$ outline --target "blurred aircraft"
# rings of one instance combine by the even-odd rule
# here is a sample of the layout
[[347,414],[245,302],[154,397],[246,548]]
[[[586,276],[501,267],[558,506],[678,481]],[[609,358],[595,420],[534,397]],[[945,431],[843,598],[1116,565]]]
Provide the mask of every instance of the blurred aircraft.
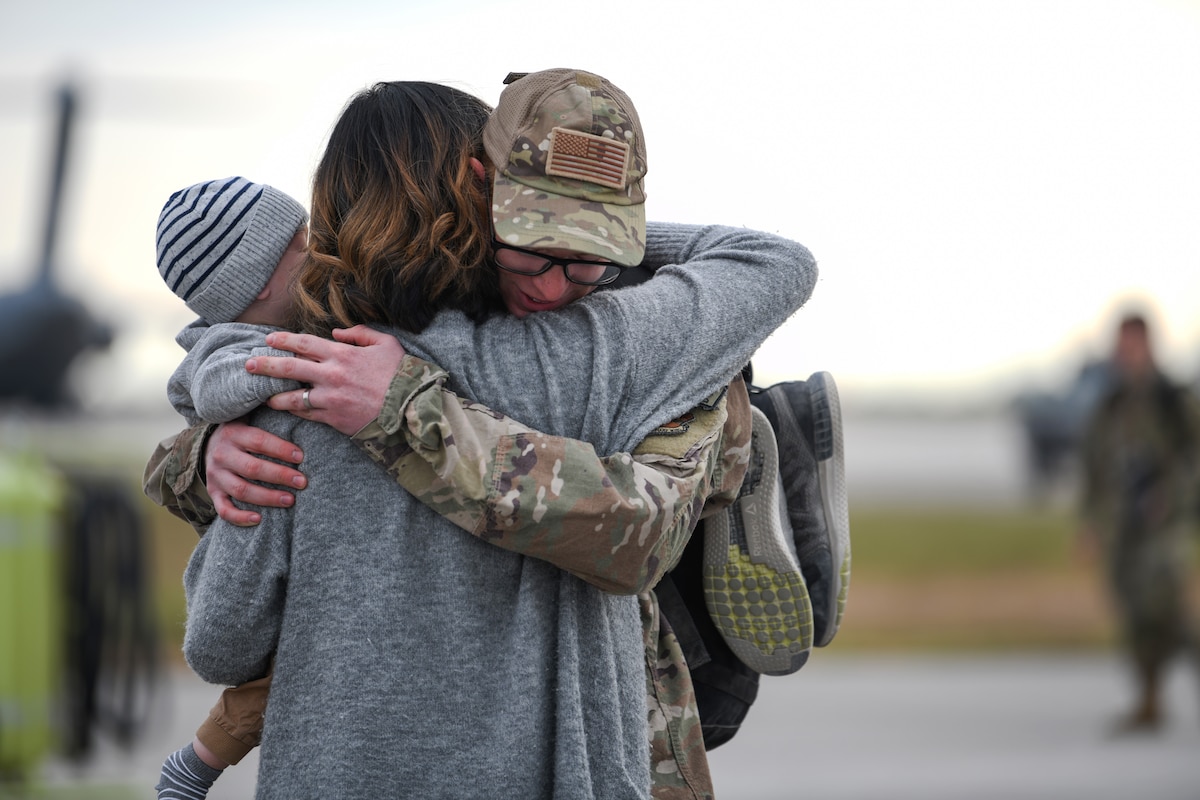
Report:
[[[125,748],[145,731],[150,716],[159,659],[154,588],[146,546],[147,529],[138,493],[131,491],[127,465],[98,448],[88,432],[100,430],[104,420],[68,420],[49,414],[33,435],[0,439],[0,528],[15,527],[17,546],[4,550],[5,575],[22,575],[17,590],[23,602],[0,604],[0,656],[50,660],[58,681],[43,681],[44,674],[21,669],[3,688],[26,703],[0,715],[0,797],[9,797],[7,779],[27,777],[53,749],[80,764],[93,753],[98,733],[108,734]],[[8,404],[52,411],[74,407],[68,380],[71,367],[84,354],[111,346],[114,330],[93,316],[83,302],[61,291],[56,280],[59,225],[77,103],[76,86],[67,81],[58,88],[48,199],[40,254],[31,283],[24,289],[0,295],[0,414]],[[12,741],[29,743],[10,754],[6,746]]]
[[76,105],[76,92],[71,84],[65,83],[58,90],[58,113],[54,157],[51,167],[49,198],[40,258],[32,284],[23,290],[0,296],[0,401],[22,402],[49,409],[70,405],[72,400],[67,388],[68,372],[76,358],[88,351],[106,349],[114,339],[112,329],[95,318],[80,301],[62,292],[55,280],[55,252],[62,199]]
[[1025,431],[1028,447],[1031,489],[1037,494],[1043,494],[1055,478],[1068,467],[1077,450],[1090,415],[1112,381],[1112,368],[1108,359],[1094,359],[1086,362],[1065,392],[1057,393],[1042,391],[1021,393],[1015,400],[1015,409]]

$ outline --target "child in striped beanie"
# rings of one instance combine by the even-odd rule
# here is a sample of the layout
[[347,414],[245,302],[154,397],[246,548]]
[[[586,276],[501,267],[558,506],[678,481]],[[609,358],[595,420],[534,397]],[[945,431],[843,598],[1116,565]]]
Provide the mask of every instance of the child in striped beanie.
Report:
[[[265,335],[271,331],[292,324],[291,282],[304,262],[307,243],[307,213],[299,202],[277,189],[238,176],[195,184],[172,194],[162,209],[157,226],[157,266],[162,279],[200,317],[178,334],[175,341],[188,353],[168,382],[168,398],[191,426],[199,422],[220,423],[241,417],[276,393],[299,388],[298,382],[247,374],[244,362],[253,355],[293,355],[265,346]],[[157,789],[159,797],[201,800],[226,765],[237,762],[238,756],[220,746],[225,737],[209,719],[192,742],[169,756],[164,764]],[[255,691],[253,687],[238,687],[243,692]]]
[[271,330],[289,326],[293,313],[290,284],[304,262],[307,242],[307,212],[299,202],[277,189],[238,176],[195,184],[172,194],[162,209],[157,226],[157,267],[165,283],[200,317],[177,335],[176,341],[188,353],[168,383],[168,399],[189,424],[223,422],[245,415],[273,393],[299,388],[296,382],[251,375],[244,370],[245,360],[254,355],[291,355],[266,347],[265,337]]
[[[237,177],[194,184],[171,195],[159,216],[157,232],[157,266],[166,284],[209,324],[242,321],[282,326],[287,320],[274,312],[261,313],[262,298],[286,253],[302,254],[308,214],[299,202],[275,188]],[[302,259],[294,259],[288,270],[289,276]]]

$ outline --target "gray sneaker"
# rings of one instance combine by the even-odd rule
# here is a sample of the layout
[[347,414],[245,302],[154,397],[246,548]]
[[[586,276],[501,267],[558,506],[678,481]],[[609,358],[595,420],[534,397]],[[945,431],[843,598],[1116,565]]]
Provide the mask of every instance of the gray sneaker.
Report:
[[704,522],[703,584],[705,600],[711,619],[734,654],[751,669],[766,675],[786,675],[799,670],[807,660],[813,641],[813,614],[803,575],[796,556],[784,500],[778,450],[770,422],[764,412],[752,407],[752,453],[746,476],[737,499],[727,508]]
[[848,504],[845,486],[841,413],[838,391],[832,376],[826,372],[816,372],[805,381],[781,383],[765,389],[750,388],[751,404],[766,415],[776,436],[780,459],[779,468],[797,556],[804,576],[812,606],[815,646],[826,646],[837,632],[844,612],[849,585],[851,557]]

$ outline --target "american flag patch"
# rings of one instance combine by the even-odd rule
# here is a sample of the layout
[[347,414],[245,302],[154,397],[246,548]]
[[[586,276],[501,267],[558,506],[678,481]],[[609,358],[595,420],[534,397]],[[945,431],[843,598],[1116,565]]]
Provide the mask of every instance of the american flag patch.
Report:
[[631,149],[629,144],[613,139],[563,128],[555,128],[552,133],[545,174],[587,181],[615,189],[625,188]]

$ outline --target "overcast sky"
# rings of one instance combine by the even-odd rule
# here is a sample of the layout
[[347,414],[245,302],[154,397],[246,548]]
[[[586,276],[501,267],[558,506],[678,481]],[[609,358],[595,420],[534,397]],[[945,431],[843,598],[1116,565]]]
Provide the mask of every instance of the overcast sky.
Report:
[[1052,381],[1107,344],[1112,313],[1120,299],[1135,294],[1159,315],[1165,361],[1190,379],[1200,368],[1200,3],[1183,0],[987,2],[961,0],[796,2],[652,2],[617,5],[455,2],[214,2],[180,5],[148,2],[7,2],[0,34],[0,291],[24,285],[40,240],[53,118],[52,87],[63,75],[74,75],[83,91],[60,244],[63,283],[120,328],[116,348],[92,370],[121,376],[109,403],[157,393],[181,355],[172,336],[191,316],[161,282],[154,267],[153,225],[168,194],[190,182],[237,173],[308,200],[311,173],[332,122],[351,93],[377,80],[420,79],[451,83],[495,103],[505,73],[571,65],[606,75],[632,95],[642,116],[649,150],[648,208],[651,218],[741,225],[777,232],[809,245],[822,266],[811,302],[767,343],[755,361],[759,375],[777,381],[828,368],[847,393],[920,389],[966,395],[1012,386],[1020,379]]

